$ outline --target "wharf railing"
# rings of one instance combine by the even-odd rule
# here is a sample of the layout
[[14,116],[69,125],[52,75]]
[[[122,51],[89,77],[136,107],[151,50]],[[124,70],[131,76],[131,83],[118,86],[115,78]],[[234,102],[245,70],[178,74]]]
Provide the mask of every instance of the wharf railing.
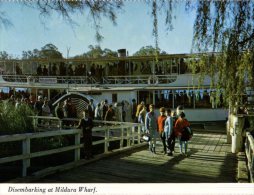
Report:
[[254,183],[254,139],[252,135],[251,136],[250,132],[246,132],[246,138],[245,147],[245,151],[247,159],[247,165],[249,173],[250,178],[250,182],[253,183]]
[[[82,136],[82,129],[79,129],[72,127],[69,129],[62,129],[61,121],[56,117],[48,117],[48,119],[53,120],[59,122],[59,127],[60,128],[48,131],[40,131],[32,133],[17,134],[11,135],[6,135],[0,136],[0,143],[18,142],[22,142],[22,154],[5,157],[0,158],[0,164],[8,163],[22,160],[22,175],[23,177],[27,176],[27,170],[31,165],[30,159],[55,154],[56,154],[68,151],[74,151],[74,157],[72,162],[76,162],[80,161],[80,152],[82,147],[85,145],[80,141]],[[96,134],[102,138],[101,140],[93,141],[92,145],[104,144],[104,152],[105,154],[109,153],[109,149],[110,142],[119,141],[119,148],[117,151],[127,148],[131,148],[141,144],[140,140],[141,136],[141,131],[142,125],[135,123],[118,122],[98,121],[93,122],[99,126],[95,126],[92,130],[93,135]],[[35,152],[31,152],[31,140],[41,138],[61,136],[70,136],[74,136],[74,144],[72,145],[65,146],[52,149],[39,151]],[[34,121],[36,121],[40,118],[45,120],[45,117],[34,117]],[[72,120],[71,118],[66,120]],[[114,152],[114,150],[110,151],[110,152]]]

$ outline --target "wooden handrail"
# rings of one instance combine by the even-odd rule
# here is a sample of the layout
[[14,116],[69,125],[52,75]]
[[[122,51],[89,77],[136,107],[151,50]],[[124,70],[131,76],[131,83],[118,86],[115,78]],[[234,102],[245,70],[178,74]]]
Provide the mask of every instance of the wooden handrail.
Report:
[[[8,135],[0,136],[0,143],[6,143],[16,141],[22,141],[22,154],[0,158],[0,164],[21,160],[23,161],[22,172],[23,177],[27,175],[27,168],[30,167],[30,159],[37,157],[45,156],[58,153],[74,150],[75,155],[73,161],[76,162],[80,160],[80,149],[84,146],[80,142],[80,138],[82,135],[82,129],[70,129],[66,130],[55,130],[43,132],[28,133],[20,134]],[[91,144],[96,145],[104,143],[104,153],[108,153],[108,147],[110,142],[118,140],[120,141],[119,149],[123,149],[126,147],[131,147],[135,145],[140,144],[141,124],[123,123],[103,121],[93,121],[96,123],[100,123],[115,124],[113,125],[97,126],[92,129],[93,132],[105,132],[104,134],[102,133],[101,136],[105,138],[103,140],[95,141]],[[37,138],[41,138],[59,136],[65,136],[67,135],[71,135],[75,136],[75,141],[74,145],[71,145],[43,151],[31,152],[31,140]],[[34,120],[40,118],[55,120],[60,120],[56,117],[45,117],[33,116]],[[125,138],[127,140],[127,144],[125,147],[122,143]],[[111,134],[110,131],[117,131],[117,133]],[[71,120],[70,118],[67,120]]]

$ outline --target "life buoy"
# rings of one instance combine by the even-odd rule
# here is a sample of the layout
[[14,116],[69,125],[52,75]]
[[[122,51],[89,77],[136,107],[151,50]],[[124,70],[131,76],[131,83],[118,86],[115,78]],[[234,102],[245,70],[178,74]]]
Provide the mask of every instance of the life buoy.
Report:
[[148,82],[149,86],[151,84],[158,84],[159,82],[158,77],[156,76],[151,76],[148,78]]
[[34,83],[34,78],[32,76],[28,76],[27,79],[27,83],[29,84]]

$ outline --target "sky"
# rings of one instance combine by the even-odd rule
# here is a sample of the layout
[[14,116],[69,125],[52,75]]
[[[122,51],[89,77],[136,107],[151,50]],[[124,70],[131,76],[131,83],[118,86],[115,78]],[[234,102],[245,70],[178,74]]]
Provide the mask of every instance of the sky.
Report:
[[[93,23],[89,19],[88,15],[82,15],[78,14],[72,15],[73,20],[78,24],[73,28],[57,14],[53,14],[49,17],[45,18],[41,17],[38,10],[24,6],[16,1],[2,1],[0,7],[0,11],[5,12],[5,16],[11,21],[12,26],[8,28],[0,27],[0,51],[4,51],[18,58],[22,57],[22,51],[26,51],[40,48],[49,43],[54,44],[63,55],[65,57],[67,57],[67,47],[69,50],[69,57],[82,54],[88,51],[88,45],[98,45],[95,39],[95,31],[93,27]],[[151,15],[151,4],[149,8],[143,1],[126,1],[122,11],[118,12],[117,25],[113,25],[109,19],[102,18],[101,23],[102,29],[100,31],[104,38],[100,45],[102,49],[108,48],[114,51],[124,48],[128,51],[129,55],[132,55],[142,47],[150,45],[155,46],[153,35],[152,37],[153,21]],[[193,33],[193,24],[195,15],[193,12],[189,13],[185,13],[184,8],[181,4],[178,8],[174,9],[174,14],[177,18],[173,21],[174,31],[166,31],[164,14],[160,13],[158,26],[159,30],[159,48],[164,51],[170,54],[183,53],[190,53]]]

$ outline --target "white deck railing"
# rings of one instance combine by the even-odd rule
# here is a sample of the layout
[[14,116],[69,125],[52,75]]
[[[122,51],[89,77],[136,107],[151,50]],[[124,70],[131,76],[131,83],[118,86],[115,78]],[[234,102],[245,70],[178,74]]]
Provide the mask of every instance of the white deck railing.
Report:
[[[74,150],[74,157],[73,161],[76,162],[80,160],[80,150],[84,145],[79,141],[82,136],[82,129],[71,129],[63,130],[63,129],[32,133],[19,134],[9,135],[0,136],[0,143],[15,142],[19,141],[22,142],[22,154],[0,158],[0,164],[22,160],[23,164],[22,169],[22,175],[23,177],[27,175],[27,168],[30,167],[30,161],[32,158],[50,155],[64,152]],[[94,127],[92,130],[94,135],[95,134],[102,137],[102,140],[95,141],[92,143],[93,145],[104,144],[104,153],[108,153],[110,142],[120,140],[119,150],[127,147],[131,147],[140,143],[141,129],[142,125],[140,124],[127,123],[109,122],[103,121],[104,124],[107,123],[107,125]],[[59,136],[65,136],[68,135],[72,135],[75,137],[75,141],[74,145],[65,146],[54,149],[47,150],[35,152],[31,152],[31,140],[33,139],[50,137]],[[55,117],[51,117],[52,120],[57,118]],[[126,140],[126,144],[124,144],[124,140]],[[95,123],[99,123],[96,120]]]
[[151,75],[141,75],[109,76],[105,76],[99,79],[95,77],[89,76],[43,76],[21,75],[2,75],[3,80],[7,82],[16,83],[23,83],[27,84],[32,85],[37,83],[42,85],[45,84],[62,84],[71,86],[73,85],[77,86],[78,85],[87,85],[91,86],[92,85],[108,85],[106,86],[112,85],[116,86],[121,85],[131,86],[134,85],[140,85],[163,84],[168,84],[174,82],[177,78],[177,74],[157,75],[149,74]]
[[247,163],[250,179],[251,183],[254,183],[254,139],[252,135],[248,132],[247,131],[246,136],[245,151],[247,158]]

